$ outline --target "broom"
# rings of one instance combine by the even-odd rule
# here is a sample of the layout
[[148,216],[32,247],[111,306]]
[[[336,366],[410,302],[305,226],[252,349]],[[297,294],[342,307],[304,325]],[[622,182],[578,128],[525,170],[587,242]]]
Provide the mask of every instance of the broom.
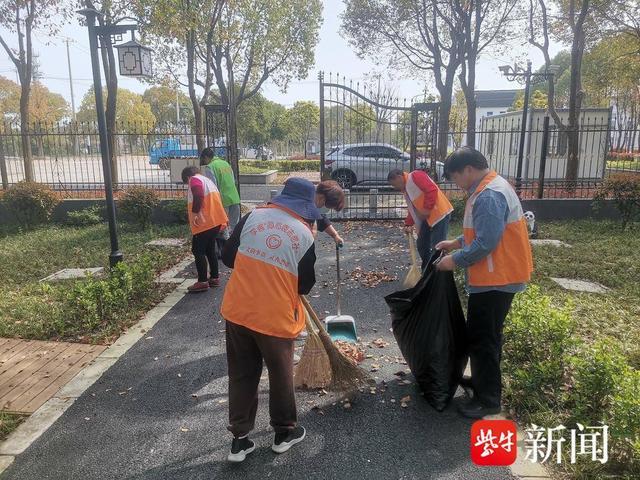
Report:
[[296,388],[316,389],[328,387],[331,383],[332,378],[331,371],[331,367],[328,356],[318,334],[314,329],[309,318],[309,313],[305,307],[306,321],[306,327],[308,334],[302,355],[295,369],[294,382]]
[[353,387],[359,387],[365,383],[369,378],[368,374],[361,369],[353,362],[344,356],[335,345],[326,331],[314,310],[305,296],[301,296],[302,301],[313,322],[318,330],[318,336],[327,355],[328,356],[332,378],[329,387],[335,390],[346,390]]
[[409,246],[412,262],[412,264],[405,278],[403,283],[403,287],[407,289],[415,286],[421,278],[422,274],[420,267],[418,265],[416,250],[415,240],[412,233],[407,234],[409,242]]

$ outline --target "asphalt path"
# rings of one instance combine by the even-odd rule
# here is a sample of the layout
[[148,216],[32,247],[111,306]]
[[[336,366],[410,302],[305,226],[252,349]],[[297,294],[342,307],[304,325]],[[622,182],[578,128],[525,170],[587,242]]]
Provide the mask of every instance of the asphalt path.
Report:
[[[2,478],[8,479],[260,479],[503,479],[513,478],[508,469],[475,467],[469,457],[471,421],[459,417],[453,405],[440,414],[428,405],[413,385],[404,385],[395,374],[406,369],[390,329],[390,320],[383,296],[400,288],[400,282],[408,267],[408,256],[398,224],[338,224],[348,242],[343,255],[344,292],[343,313],[354,315],[368,356],[363,367],[369,371],[375,363],[380,370],[370,373],[378,383],[375,394],[367,390],[349,395],[298,392],[299,422],[307,428],[307,439],[284,455],[276,456],[269,448],[273,437],[268,418],[268,382],[263,378],[256,429],[252,436],[258,445],[256,451],[240,466],[225,462],[232,436],[227,432],[227,387],[224,324],[218,312],[223,289],[186,296],[67,410],[65,414],[11,465]],[[317,284],[309,298],[321,317],[335,311],[335,249],[326,237],[318,240]],[[370,281],[385,275],[398,278],[372,287]],[[389,343],[381,348],[369,345],[378,338]],[[400,399],[411,396],[404,409]],[[344,408],[346,398],[352,407]]]

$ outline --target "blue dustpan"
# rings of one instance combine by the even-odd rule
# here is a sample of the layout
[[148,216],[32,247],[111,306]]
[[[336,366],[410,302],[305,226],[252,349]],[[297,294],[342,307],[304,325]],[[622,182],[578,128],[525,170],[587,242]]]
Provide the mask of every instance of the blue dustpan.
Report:
[[342,245],[336,245],[337,286],[337,315],[327,316],[324,321],[327,332],[334,341],[343,341],[357,343],[357,333],[355,321],[352,316],[341,314],[341,288],[339,252]]

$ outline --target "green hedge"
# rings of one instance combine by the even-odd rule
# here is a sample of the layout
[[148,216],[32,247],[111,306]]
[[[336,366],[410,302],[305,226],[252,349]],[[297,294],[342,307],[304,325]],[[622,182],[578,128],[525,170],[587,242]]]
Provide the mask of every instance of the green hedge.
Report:
[[239,163],[242,166],[263,169],[275,169],[284,172],[309,171],[320,171],[320,160],[270,160],[266,161],[258,160],[243,160]]

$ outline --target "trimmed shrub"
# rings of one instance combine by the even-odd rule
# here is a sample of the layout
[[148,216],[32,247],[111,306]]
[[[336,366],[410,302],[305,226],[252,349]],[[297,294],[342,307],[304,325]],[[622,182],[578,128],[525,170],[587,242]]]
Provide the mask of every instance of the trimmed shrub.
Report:
[[633,174],[617,174],[606,178],[594,196],[595,201],[594,204],[595,208],[599,208],[604,200],[608,198],[612,198],[621,216],[622,224],[622,228],[625,229],[628,223],[640,217],[640,176]]
[[188,223],[187,201],[183,199],[181,200],[173,200],[163,203],[163,208],[172,214],[176,220],[176,223],[184,224]]
[[119,208],[125,214],[126,218],[136,223],[143,229],[149,228],[154,209],[159,205],[160,200],[156,192],[150,188],[142,187],[132,187],[124,192],[118,203]]
[[67,212],[67,224],[80,227],[100,224],[104,222],[103,207],[96,205],[84,209]]
[[454,221],[463,220],[466,203],[466,198],[462,197],[452,197],[454,198],[448,198],[454,209],[451,216],[451,220]]
[[18,224],[25,227],[31,227],[49,222],[53,212],[60,202],[59,196],[48,187],[40,183],[23,181],[14,185],[7,190],[2,197],[2,201],[6,208],[13,216]]
[[131,306],[147,296],[153,288],[154,270],[149,256],[144,256],[131,263],[121,262],[109,271],[107,277],[103,279],[90,277],[84,281],[78,282],[71,288],[58,290],[60,305],[60,321],[64,323],[64,327],[60,328],[67,335],[76,332],[96,331],[100,326],[109,325],[116,325],[131,310]]

